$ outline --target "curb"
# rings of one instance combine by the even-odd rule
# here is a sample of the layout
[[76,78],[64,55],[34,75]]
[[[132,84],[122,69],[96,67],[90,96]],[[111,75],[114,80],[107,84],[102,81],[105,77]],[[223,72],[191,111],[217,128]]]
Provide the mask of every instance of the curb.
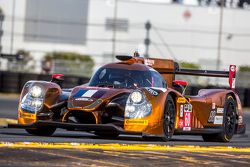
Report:
[[0,126],[7,126],[9,124],[17,124],[17,120],[15,119],[1,118],[0,119]]
[[55,149],[91,149],[112,150],[117,150],[138,151],[153,151],[151,150],[158,151],[171,151],[202,152],[243,152],[250,153],[250,147],[246,148],[227,147],[223,146],[212,146],[208,147],[192,146],[166,146],[150,144],[94,144],[72,143],[49,143],[27,142],[16,142],[12,143],[8,142],[0,142],[0,148],[6,147],[11,148],[34,148]]

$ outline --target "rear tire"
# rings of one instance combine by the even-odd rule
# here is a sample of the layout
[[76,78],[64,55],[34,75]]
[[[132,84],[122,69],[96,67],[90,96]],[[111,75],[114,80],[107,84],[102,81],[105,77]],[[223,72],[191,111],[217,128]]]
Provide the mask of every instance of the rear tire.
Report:
[[207,142],[229,142],[233,136],[235,131],[236,123],[236,105],[235,101],[232,96],[231,97],[230,95],[226,97],[226,99],[224,107],[223,121],[222,128],[222,132],[218,134],[208,135],[209,134],[203,135],[202,136],[203,140]]
[[55,133],[56,128],[48,127],[39,127],[41,128],[31,129],[25,129],[27,133],[28,132],[30,134],[38,136],[49,136],[53,135],[54,131]]
[[173,98],[169,95],[168,95],[165,103],[165,107],[163,117],[163,130],[164,134],[163,135],[162,140],[167,141],[169,141],[174,133],[175,127],[175,104]]

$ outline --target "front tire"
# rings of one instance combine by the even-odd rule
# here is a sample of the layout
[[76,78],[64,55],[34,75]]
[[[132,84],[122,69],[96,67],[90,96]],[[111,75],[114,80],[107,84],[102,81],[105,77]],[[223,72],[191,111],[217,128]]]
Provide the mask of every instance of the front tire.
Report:
[[169,95],[168,95],[165,103],[165,107],[163,117],[163,130],[164,134],[163,135],[162,140],[167,141],[169,141],[172,137],[173,133],[174,135],[175,125],[175,104],[173,98]]
[[56,128],[48,127],[38,127],[40,128],[32,129],[25,129],[27,133],[28,132],[30,134],[38,136],[49,136],[53,135],[54,131],[55,133]]
[[222,128],[222,132],[218,134],[210,135],[202,135],[204,141],[211,142],[229,142],[232,138],[234,134],[236,125],[236,103],[232,96],[227,96],[226,99],[224,106],[223,123]]

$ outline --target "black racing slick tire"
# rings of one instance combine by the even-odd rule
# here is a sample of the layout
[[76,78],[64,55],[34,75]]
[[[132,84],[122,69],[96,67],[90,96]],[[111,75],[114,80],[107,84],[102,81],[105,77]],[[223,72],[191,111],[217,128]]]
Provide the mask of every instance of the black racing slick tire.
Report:
[[39,127],[41,128],[31,129],[25,129],[27,133],[28,132],[30,134],[38,136],[49,136],[53,135],[53,134],[56,130],[56,128],[48,127]]
[[234,134],[236,126],[236,103],[233,97],[229,95],[229,96],[226,97],[226,100],[224,106],[223,122],[222,127],[222,132],[218,134],[208,135],[202,135],[204,141],[211,142],[229,142],[232,138]]
[[165,105],[163,117],[163,135],[162,140],[165,141],[169,141],[172,137],[173,133],[174,135],[175,125],[175,115],[176,109],[175,104],[173,98],[169,95],[168,95],[166,100]]

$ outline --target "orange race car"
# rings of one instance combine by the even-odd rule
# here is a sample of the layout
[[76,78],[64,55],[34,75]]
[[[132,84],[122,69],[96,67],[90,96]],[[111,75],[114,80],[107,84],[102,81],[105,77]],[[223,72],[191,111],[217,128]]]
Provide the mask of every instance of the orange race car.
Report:
[[[144,137],[157,136],[166,141],[170,140],[173,134],[199,134],[203,136],[204,141],[213,141],[228,142],[237,133],[244,133],[245,129],[241,104],[239,98],[234,89],[236,66],[231,64],[229,71],[219,71],[197,70],[180,69],[177,64],[172,60],[149,58],[142,58],[135,54],[135,56],[116,56],[121,62],[107,64],[100,68],[93,76],[87,84],[78,86],[71,89],[62,89],[63,74],[54,74],[50,82],[44,81],[29,81],[24,86],[20,98],[18,110],[18,124],[7,125],[10,128],[24,128],[28,133],[36,135],[51,135],[55,132],[56,128],[61,128],[73,131],[83,131],[106,137],[116,137],[120,134],[139,134]],[[212,77],[229,77],[230,89],[203,89],[199,91],[198,95],[192,96],[185,95],[185,89],[187,86],[187,82],[173,79],[178,75],[194,75]],[[178,92],[176,87],[182,88]]]

